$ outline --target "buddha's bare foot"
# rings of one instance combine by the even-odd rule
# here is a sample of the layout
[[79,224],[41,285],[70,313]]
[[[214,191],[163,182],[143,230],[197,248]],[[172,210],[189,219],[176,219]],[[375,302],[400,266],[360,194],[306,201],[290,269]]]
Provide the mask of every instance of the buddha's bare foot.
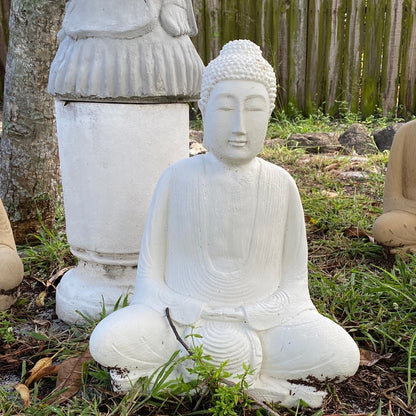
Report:
[[294,384],[283,380],[279,380],[269,377],[261,377],[259,381],[257,382],[249,389],[249,393],[253,394],[258,399],[270,402],[278,403],[287,407],[295,407],[300,399],[307,403],[310,407],[315,408],[321,406],[326,393],[325,391],[316,390],[314,387],[301,384]]

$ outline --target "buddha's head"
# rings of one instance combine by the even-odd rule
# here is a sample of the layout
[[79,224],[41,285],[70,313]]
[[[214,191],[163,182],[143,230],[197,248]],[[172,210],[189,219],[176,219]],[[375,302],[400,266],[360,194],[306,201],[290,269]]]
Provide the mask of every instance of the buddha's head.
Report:
[[262,56],[260,48],[249,40],[235,40],[226,44],[221,51],[219,56],[210,62],[203,72],[202,80],[201,95],[199,102],[204,124],[204,146],[219,159],[228,164],[239,164],[248,162],[256,156],[262,149],[269,118],[274,106],[276,94],[276,80],[272,66]]

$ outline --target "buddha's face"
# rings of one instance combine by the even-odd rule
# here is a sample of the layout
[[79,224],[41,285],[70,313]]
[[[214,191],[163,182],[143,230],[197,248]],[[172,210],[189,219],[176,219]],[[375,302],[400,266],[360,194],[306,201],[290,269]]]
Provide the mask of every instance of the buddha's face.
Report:
[[269,97],[265,86],[259,82],[242,80],[225,80],[219,82],[214,86],[206,105],[202,112],[204,127],[204,146],[218,159],[227,164],[245,164],[257,156],[262,150],[267,128],[269,116]]

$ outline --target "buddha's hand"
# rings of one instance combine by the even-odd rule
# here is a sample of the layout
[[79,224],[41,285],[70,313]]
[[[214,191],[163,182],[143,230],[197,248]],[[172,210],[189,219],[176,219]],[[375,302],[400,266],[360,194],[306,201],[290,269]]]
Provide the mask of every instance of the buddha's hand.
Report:
[[160,21],[162,25],[166,32],[175,37],[187,34],[189,34],[191,31],[188,21],[187,11],[185,2],[182,0],[166,0],[163,5],[160,14]]
[[245,318],[243,310],[241,307],[236,308],[234,307],[215,307],[205,306],[201,314],[201,318],[206,320],[210,320],[230,322],[243,322]]

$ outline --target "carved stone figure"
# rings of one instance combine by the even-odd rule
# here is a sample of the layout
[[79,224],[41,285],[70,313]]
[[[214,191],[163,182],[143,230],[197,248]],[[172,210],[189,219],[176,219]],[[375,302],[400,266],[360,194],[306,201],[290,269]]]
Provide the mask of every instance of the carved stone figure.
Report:
[[8,217],[1,200],[0,201],[0,310],[5,310],[15,302],[17,298],[17,290],[23,278],[23,265],[21,260],[17,253],[14,238]]
[[295,182],[285,170],[256,157],[262,149],[269,119],[276,97],[276,82],[273,69],[262,56],[259,47],[247,40],[229,42],[203,72],[200,106],[204,124],[204,144],[209,153],[175,163],[164,172],[155,191],[142,241],[135,290],[131,305],[113,313],[98,324],[91,337],[90,347],[93,357],[101,364],[112,368],[111,374],[115,389],[126,391],[140,377],[150,375],[180,347],[169,325],[164,311],[168,307],[174,324],[183,338],[192,331],[202,336],[193,340],[203,344],[204,352],[210,355],[216,365],[228,359],[227,369],[234,374],[241,373],[243,362],[254,369],[250,389],[262,398],[293,406],[302,398],[312,406],[320,406],[325,392],[313,387],[316,381],[341,380],[355,373],[359,360],[358,348],[352,339],[340,326],[318,313],[312,302],[308,291],[307,246],[303,211]]
[[56,293],[56,309],[58,317],[68,323],[84,323],[83,315],[98,317],[104,305],[107,310],[112,310],[119,298],[129,296],[133,290],[137,268],[141,237],[154,188],[162,172],[171,164],[188,155],[189,126],[189,101],[196,101],[199,96],[203,64],[189,37],[197,32],[191,0],[68,0],[63,26],[59,36],[61,42],[50,72],[48,90],[56,99],[55,104],[67,234],[72,253],[79,259],[78,265],[63,276]]
[[51,68],[48,91],[59,99],[101,100],[117,98],[123,102],[142,102],[146,101],[159,102],[162,96],[164,101],[187,101],[198,96],[200,85],[200,76],[203,65],[189,37],[197,33],[191,0],[118,0],[115,4],[114,0],[70,0],[67,5],[62,31],[58,36],[61,42],[58,52]]
[[376,241],[385,246],[392,248],[392,252],[416,252],[416,140],[416,119],[403,125],[396,133],[393,142],[390,153],[385,183],[383,207],[383,213],[376,221],[373,227],[373,234]]

